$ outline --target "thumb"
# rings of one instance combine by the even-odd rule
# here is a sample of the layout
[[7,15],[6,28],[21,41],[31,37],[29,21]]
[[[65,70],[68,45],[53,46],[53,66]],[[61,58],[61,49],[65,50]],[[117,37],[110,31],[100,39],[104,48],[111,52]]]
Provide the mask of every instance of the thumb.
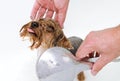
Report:
[[58,21],[61,27],[62,28],[63,28],[63,24],[65,20],[65,15],[66,17],[65,13],[59,12],[60,13],[56,13],[55,16],[55,20]]
[[103,55],[100,56],[100,57],[93,65],[91,73],[95,76],[101,69],[111,61],[112,61],[112,58],[111,58],[106,55],[101,56]]

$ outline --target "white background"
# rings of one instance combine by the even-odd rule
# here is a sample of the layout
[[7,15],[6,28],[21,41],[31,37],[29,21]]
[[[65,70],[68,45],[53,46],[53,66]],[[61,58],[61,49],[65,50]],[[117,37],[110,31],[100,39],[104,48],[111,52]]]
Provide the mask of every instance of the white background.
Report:
[[[36,55],[37,57],[36,50],[32,51],[28,48],[29,44],[28,41],[22,41],[22,40],[19,35],[19,31],[22,26],[23,25],[31,20],[29,19],[30,14],[34,1],[35,0],[2,0],[0,3],[0,49],[0,81],[38,81],[35,71]],[[68,36],[78,36],[84,39],[87,34],[91,31],[94,30],[98,30],[115,26],[119,24],[120,24],[120,0],[71,0],[70,2],[68,11],[65,23],[64,24],[64,31],[67,37]],[[119,79],[120,69],[120,63],[111,63],[102,69],[102,70],[97,76],[93,77],[90,74],[90,70],[89,73],[90,77],[87,78],[87,81],[120,81]]]

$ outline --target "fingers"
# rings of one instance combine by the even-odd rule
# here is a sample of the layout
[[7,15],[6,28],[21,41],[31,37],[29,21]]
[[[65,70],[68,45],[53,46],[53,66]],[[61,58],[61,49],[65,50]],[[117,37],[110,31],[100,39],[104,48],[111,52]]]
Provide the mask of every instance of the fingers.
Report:
[[81,60],[91,53],[92,52],[91,49],[85,48],[81,49],[79,49],[76,54],[76,57],[80,60]]
[[54,13],[54,11],[50,10],[49,9],[46,13],[46,18],[52,18]]
[[[59,25],[60,23],[61,28],[63,28],[63,24],[65,20],[67,10],[68,6],[68,2],[67,4],[62,6],[63,7],[56,6],[58,7],[55,6],[53,1],[51,0],[49,0],[49,2],[46,0],[42,1],[44,0],[36,0],[33,7],[31,14],[31,19],[34,20],[39,20],[39,19],[44,17],[47,18],[52,18],[57,21],[58,21]],[[56,17],[53,18],[54,15]],[[55,12],[55,15],[54,14]]]
[[55,19],[58,23],[59,21],[59,23],[61,27],[62,28],[63,28],[63,24],[65,19],[65,15],[62,13],[56,13],[55,16],[54,20]]
[[41,6],[37,0],[36,0],[33,7],[30,18],[33,20],[34,20],[38,11],[40,7]]
[[56,11],[55,18],[54,19],[59,22],[59,23],[61,27],[62,28],[63,28],[63,24],[65,20],[66,16],[67,9],[66,11],[67,7],[64,8],[58,11]]
[[35,20],[38,20],[43,17],[46,11],[46,8],[40,7],[42,8],[39,8],[38,12],[36,14]]
[[95,44],[88,43],[88,42],[84,40],[80,47],[79,48],[76,53],[76,57],[80,59],[80,60],[86,57],[86,56],[90,58],[92,57],[94,52],[97,51],[95,52],[99,52],[96,47],[95,45],[97,44],[93,43]]
[[30,18],[33,20],[39,20],[39,19],[44,17],[45,16],[47,18],[52,18],[53,16],[54,11],[47,9],[45,5],[45,7],[40,4],[41,3],[46,4],[43,2],[38,2],[38,0],[36,0],[33,7]]
[[55,18],[54,19],[59,22],[59,23],[61,27],[62,28],[63,28],[63,24],[65,20],[68,7],[68,3],[67,2],[66,6],[58,10],[56,10]]
[[91,74],[92,73],[94,75],[95,75],[107,64],[112,61],[113,57],[111,56],[108,57],[106,53],[106,56],[102,54],[100,58],[95,62],[92,68]]

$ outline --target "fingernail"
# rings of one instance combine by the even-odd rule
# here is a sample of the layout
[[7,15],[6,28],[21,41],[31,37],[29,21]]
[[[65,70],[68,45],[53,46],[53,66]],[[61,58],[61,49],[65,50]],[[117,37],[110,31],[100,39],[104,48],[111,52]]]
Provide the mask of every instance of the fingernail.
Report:
[[92,71],[92,75],[95,76],[97,75],[97,71]]

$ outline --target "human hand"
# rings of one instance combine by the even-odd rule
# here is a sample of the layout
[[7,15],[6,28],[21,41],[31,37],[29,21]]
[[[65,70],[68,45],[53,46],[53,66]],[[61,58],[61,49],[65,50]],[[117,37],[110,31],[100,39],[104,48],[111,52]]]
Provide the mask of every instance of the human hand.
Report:
[[91,71],[93,75],[95,75],[107,64],[117,57],[120,56],[120,25],[117,27],[106,29],[99,31],[94,31],[88,34],[86,38],[81,45],[78,50],[76,54],[76,56],[79,60],[83,59],[93,52],[93,51],[97,51],[98,54],[100,54],[100,56],[98,60],[94,63],[93,62],[92,70],[93,71]]
[[32,20],[36,20],[37,18],[37,20],[41,18],[45,15],[45,18],[52,18],[54,13],[55,13],[55,15],[54,20],[58,21],[62,28],[63,26],[63,24],[65,20],[67,10],[69,2],[69,0],[36,0],[33,7],[31,14],[31,18]]

